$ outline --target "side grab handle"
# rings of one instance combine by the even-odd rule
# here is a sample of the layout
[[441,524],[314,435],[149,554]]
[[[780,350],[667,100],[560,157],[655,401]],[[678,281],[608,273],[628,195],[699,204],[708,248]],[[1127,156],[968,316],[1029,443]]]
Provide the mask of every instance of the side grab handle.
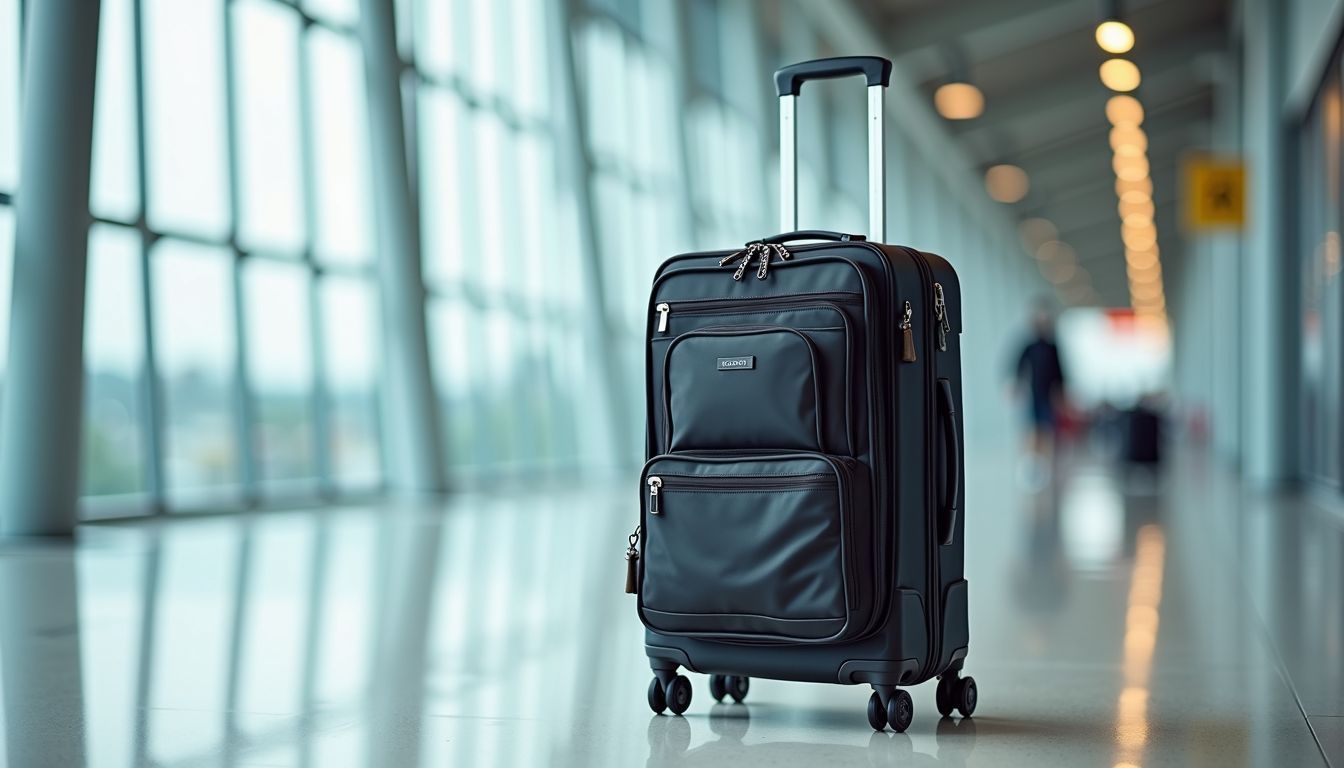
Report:
[[961,503],[962,452],[957,427],[955,405],[949,380],[941,377],[938,381],[938,401],[946,454],[945,468],[946,476],[944,493],[941,502],[942,507],[941,514],[942,529],[940,535],[942,545],[950,545],[953,540],[958,513]]

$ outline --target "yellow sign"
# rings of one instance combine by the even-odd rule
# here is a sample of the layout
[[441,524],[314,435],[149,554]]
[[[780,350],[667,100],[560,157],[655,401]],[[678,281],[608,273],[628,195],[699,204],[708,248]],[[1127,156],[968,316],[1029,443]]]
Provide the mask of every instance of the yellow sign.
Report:
[[1193,231],[1221,229],[1240,229],[1245,222],[1245,169],[1239,159],[1202,156],[1194,156],[1186,159],[1184,166],[1184,217],[1187,228]]

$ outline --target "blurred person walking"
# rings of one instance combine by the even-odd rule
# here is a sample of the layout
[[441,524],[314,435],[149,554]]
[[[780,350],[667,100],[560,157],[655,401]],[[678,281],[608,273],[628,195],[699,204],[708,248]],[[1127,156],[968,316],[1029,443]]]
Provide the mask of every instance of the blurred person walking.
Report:
[[1033,310],[1031,321],[1031,336],[1019,354],[1013,376],[1013,392],[1016,398],[1025,399],[1028,422],[1027,451],[1019,470],[1022,483],[1030,489],[1039,490],[1048,482],[1053,461],[1055,440],[1061,411],[1065,401],[1065,377],[1054,335],[1054,319],[1048,304],[1040,301]]

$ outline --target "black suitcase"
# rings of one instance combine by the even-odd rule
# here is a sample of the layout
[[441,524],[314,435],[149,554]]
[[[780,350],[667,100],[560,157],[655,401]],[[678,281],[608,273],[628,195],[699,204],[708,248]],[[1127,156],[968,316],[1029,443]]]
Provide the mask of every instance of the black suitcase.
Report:
[[[653,711],[684,712],[691,699],[691,684],[678,668],[709,674],[713,698],[744,698],[750,677],[873,686],[867,715],[874,729],[906,730],[914,710],[906,687],[940,675],[936,702],[940,713],[971,715],[977,699],[973,678],[959,676],[968,646],[967,585],[963,578],[962,445],[960,347],[961,305],[957,274],[945,258],[911,248],[884,244],[885,197],[883,97],[892,64],[878,57],[845,57],[797,63],[775,73],[781,111],[782,234],[748,243],[740,250],[678,254],[658,268],[650,297],[646,364],[647,462],[641,474],[641,520],[629,543],[627,591],[636,592],[654,678],[647,693]],[[868,237],[816,230],[792,231],[796,225],[795,102],[805,80],[863,74],[868,84],[870,231]]]

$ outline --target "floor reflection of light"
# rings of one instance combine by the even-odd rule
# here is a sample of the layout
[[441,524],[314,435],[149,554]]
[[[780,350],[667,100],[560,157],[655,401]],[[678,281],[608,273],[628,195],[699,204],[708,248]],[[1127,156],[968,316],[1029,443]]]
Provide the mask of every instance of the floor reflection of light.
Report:
[[1118,750],[1116,768],[1137,768],[1148,736],[1148,721],[1149,683],[1160,620],[1159,609],[1162,593],[1165,541],[1161,527],[1149,523],[1138,530],[1125,627],[1123,668],[1125,684],[1117,703],[1115,737]]
[[1061,537],[1066,556],[1074,569],[1082,571],[1106,570],[1112,567],[1120,553],[1123,534],[1123,500],[1112,478],[1099,473],[1079,472],[1065,487],[1061,501]]

